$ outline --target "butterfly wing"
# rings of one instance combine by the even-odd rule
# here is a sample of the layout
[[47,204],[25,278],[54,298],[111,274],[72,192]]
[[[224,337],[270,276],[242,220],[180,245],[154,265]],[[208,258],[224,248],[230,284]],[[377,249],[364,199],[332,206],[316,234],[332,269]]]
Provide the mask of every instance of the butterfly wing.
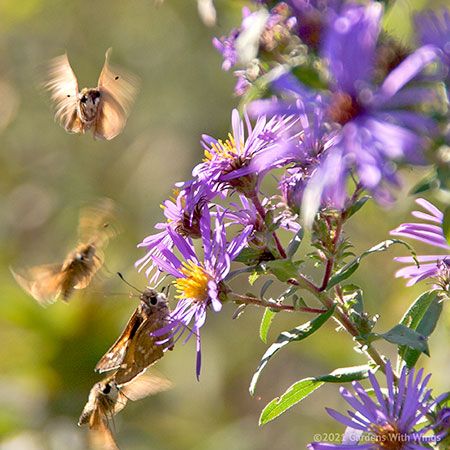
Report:
[[77,115],[77,107],[78,85],[77,79],[70,65],[67,55],[66,53],[51,60],[48,71],[48,80],[44,85],[51,93],[51,97],[55,105],[55,119],[60,122],[63,127],[69,132],[78,133],[82,132],[82,124]]
[[10,270],[15,279],[20,286],[43,306],[50,304],[55,302],[60,294],[62,289],[62,285],[64,278],[61,264],[47,264],[33,267],[27,270],[27,274],[23,276],[17,273],[10,267]]
[[95,368],[96,371],[101,373],[117,369],[120,367],[127,353],[132,340],[144,319],[143,318],[139,308],[137,308],[129,320],[123,332],[117,340],[100,360],[97,364]]
[[111,48],[106,52],[104,65],[98,81],[98,88],[101,94],[98,114],[93,136],[97,139],[104,139],[109,140],[121,133],[124,127],[136,94],[138,86],[138,79],[133,75],[123,70],[116,67],[112,67],[109,62],[111,52]]
[[115,379],[118,385],[122,385],[128,383],[158,360],[164,356],[164,346],[155,343],[161,339],[151,335],[151,333],[161,328],[161,321],[145,320],[137,331],[135,336],[131,342],[120,367],[115,375]]
[[113,434],[109,426],[108,419],[98,408],[93,411],[89,425],[89,435],[90,447],[95,450],[119,450],[114,438]]
[[116,207],[114,201],[108,198],[101,198],[94,205],[83,208],[80,213],[78,231],[80,242],[93,244],[98,248],[104,246],[109,240],[118,234],[115,217],[116,217]]
[[164,377],[153,373],[145,373],[135,378],[130,382],[120,387],[121,392],[128,400],[135,401],[151,395],[153,395],[170,389],[173,385],[171,381]]

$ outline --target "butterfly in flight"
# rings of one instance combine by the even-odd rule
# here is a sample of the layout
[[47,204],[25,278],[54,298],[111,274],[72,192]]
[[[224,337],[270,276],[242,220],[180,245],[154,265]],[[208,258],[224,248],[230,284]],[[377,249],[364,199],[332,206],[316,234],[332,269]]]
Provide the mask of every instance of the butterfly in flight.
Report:
[[90,430],[90,439],[92,448],[106,450],[114,450],[118,449],[117,445],[110,427],[113,417],[125,407],[128,400],[135,401],[154,394],[170,389],[173,384],[164,377],[153,374],[144,374],[135,378],[130,382],[124,385],[118,384],[113,375],[95,384],[92,388],[89,394],[88,401],[84,407],[78,422],[79,426],[87,424]]
[[56,57],[49,63],[48,80],[43,86],[51,92],[51,97],[55,105],[55,118],[69,133],[83,133],[92,129],[94,138],[110,140],[122,132],[124,127],[137,91],[138,83],[138,78],[123,70],[110,65],[109,60],[111,52],[111,48],[106,52],[104,65],[98,80],[98,86],[94,88],[84,88],[79,92],[77,79],[70,65],[67,54]]
[[96,273],[103,264],[104,258],[102,250],[111,238],[115,236],[117,231],[113,225],[115,214],[115,206],[112,200],[105,198],[99,201],[93,206],[85,208],[81,211],[78,230],[79,242],[75,249],[69,253],[62,263],[39,265],[25,270],[23,275],[10,269],[14,277],[20,286],[43,306],[54,302],[59,298],[67,302],[75,289],[82,289],[87,287]]
[[154,332],[168,325],[170,321],[170,310],[165,294],[148,288],[140,294],[140,303],[129,320],[124,330],[118,339],[100,360],[96,366],[95,370],[101,373],[116,370],[115,379],[118,384],[128,383],[154,363],[163,357],[165,350],[173,350],[173,340],[167,336],[153,336]]

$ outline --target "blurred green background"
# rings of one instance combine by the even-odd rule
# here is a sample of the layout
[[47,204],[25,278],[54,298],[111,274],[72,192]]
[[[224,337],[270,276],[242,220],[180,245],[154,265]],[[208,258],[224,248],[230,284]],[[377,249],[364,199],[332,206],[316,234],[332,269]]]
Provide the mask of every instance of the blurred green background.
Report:
[[[200,22],[194,0],[168,0],[157,8],[152,0],[100,0],[92,1],[56,0],[0,0],[0,210],[1,290],[0,313],[0,446],[1,450],[87,449],[86,431],[76,425],[91,386],[101,378],[92,371],[97,361],[115,339],[136,306],[136,300],[128,298],[129,288],[107,272],[88,289],[75,295],[69,304],[58,303],[44,310],[15,284],[7,268],[60,261],[75,243],[79,207],[105,194],[118,202],[123,233],[107,248],[107,267],[111,273],[122,271],[130,281],[143,288],[146,280],[132,266],[142,253],[135,245],[151,231],[162,215],[159,204],[170,195],[172,183],[189,178],[193,165],[201,158],[200,137],[203,132],[219,137],[227,135],[231,109],[238,101],[232,96],[233,76],[220,70],[221,58],[211,45],[211,37],[223,34],[240,22],[241,2],[228,0],[216,1],[220,25],[210,30]],[[175,383],[173,390],[129,405],[114,421],[119,447],[131,450],[150,449],[251,450],[304,448],[315,432],[343,432],[343,427],[328,418],[323,406],[345,409],[336,386],[326,386],[274,422],[260,429],[257,423],[262,406],[298,379],[327,372],[341,366],[364,363],[364,359],[352,351],[353,343],[345,334],[335,335],[332,323],[305,343],[291,345],[273,360],[263,375],[254,398],[248,396],[248,383],[266,346],[257,337],[262,311],[250,308],[237,320],[231,320],[234,308],[228,304],[220,315],[211,314],[203,333],[203,370],[200,384],[195,379],[195,350],[193,342],[177,348],[160,361],[157,368]],[[109,143],[94,141],[91,136],[68,135],[54,122],[48,96],[38,88],[46,61],[67,51],[81,86],[94,86],[103,63],[105,49],[113,47],[112,61],[141,76],[141,90],[124,133]],[[364,286],[369,311],[381,313],[379,331],[395,325],[408,305],[426,286],[405,289],[403,281],[392,278],[396,267],[389,252],[366,261],[354,281]],[[349,229],[358,252],[386,238],[389,230],[408,218],[413,201],[404,194],[421,173],[408,173],[400,201],[387,213],[372,204],[352,220]],[[450,326],[447,313],[430,341],[432,358],[420,360],[433,374],[432,385],[438,392],[448,388]],[[405,17],[426,2],[399,2],[387,17],[386,26],[407,41],[410,27]],[[282,330],[308,319],[279,314],[271,331],[271,340]]]

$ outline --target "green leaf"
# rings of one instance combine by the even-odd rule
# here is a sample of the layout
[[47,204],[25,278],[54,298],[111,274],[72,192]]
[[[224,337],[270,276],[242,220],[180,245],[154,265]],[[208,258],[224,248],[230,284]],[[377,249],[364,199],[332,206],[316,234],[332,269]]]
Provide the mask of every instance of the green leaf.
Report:
[[[419,333],[427,338],[431,335],[435,328],[443,309],[443,303],[439,300],[438,290],[432,290],[421,294],[411,306],[400,321],[401,324]],[[400,346],[398,350],[399,360],[398,365],[400,368],[401,360],[410,368],[415,365],[421,353],[420,351],[406,346]]]
[[277,313],[269,308],[266,308],[260,325],[260,329],[259,331],[261,340],[265,343],[267,343],[267,339],[269,330],[272,322],[276,314]]
[[236,262],[240,262],[248,266],[252,266],[258,263],[259,263],[260,259],[264,252],[264,250],[252,248],[251,247],[247,247],[243,249],[242,249],[238,256],[235,259]]
[[438,186],[437,176],[435,172],[433,172],[425,177],[414,186],[409,193],[409,195],[416,195],[420,193],[422,193],[434,188]]
[[450,245],[450,206],[449,206],[445,209],[444,214],[442,226],[444,237],[445,237],[448,244]]
[[326,382],[337,383],[347,382],[364,379],[368,377],[369,370],[369,366],[355,366],[357,367],[341,368],[336,370],[328,374],[312,378],[306,378],[295,383],[289,387],[287,391],[280,396],[274,399],[266,405],[262,412],[258,424],[263,425],[273,420],[290,408],[307,397]]
[[401,240],[397,239],[390,239],[380,243],[366,251],[348,263],[343,267],[339,270],[331,277],[327,286],[327,290],[346,279],[350,277],[358,268],[360,264],[362,259],[369,255],[373,253],[382,252],[386,251],[388,248],[395,244],[400,244],[406,247],[411,253],[414,259],[416,254],[413,248],[407,243]]
[[302,241],[304,235],[304,231],[302,227],[294,236],[287,248],[286,255],[287,253],[287,258],[290,259],[294,256],[298,249]]
[[253,285],[262,274],[260,271],[256,270],[250,274],[248,278],[249,282],[249,283],[252,287]]
[[289,331],[282,332],[278,337],[275,343],[270,346],[266,351],[263,356],[252,378],[249,389],[251,395],[253,395],[255,390],[256,384],[262,371],[274,354],[278,352],[282,348],[291,342],[303,340],[315,332],[330,318],[334,311],[334,308],[331,309],[312,320],[301,325]]
[[419,352],[427,354],[429,357],[429,352],[427,340],[427,337],[404,325],[398,324],[386,333],[381,334],[377,335],[382,338],[391,343],[403,346],[406,346],[419,351]]
[[292,278],[296,278],[298,274],[298,270],[295,264],[291,261],[287,259],[279,260],[265,262],[262,266],[268,271],[272,273],[275,277],[279,279],[280,281],[285,282]]
[[346,210],[346,218],[348,219],[361,209],[371,197],[369,196],[364,196],[360,198],[354,203]]
[[312,88],[317,89],[327,89],[327,84],[323,81],[319,75],[318,71],[313,67],[305,65],[300,66],[295,66],[292,70],[293,75],[303,84]]

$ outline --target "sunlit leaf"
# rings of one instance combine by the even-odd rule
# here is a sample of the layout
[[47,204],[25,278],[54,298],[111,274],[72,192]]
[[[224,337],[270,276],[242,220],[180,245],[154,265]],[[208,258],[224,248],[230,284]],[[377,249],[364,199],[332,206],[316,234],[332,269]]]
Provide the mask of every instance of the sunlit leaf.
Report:
[[[400,321],[401,324],[419,333],[426,338],[431,335],[435,328],[442,311],[443,305],[439,298],[437,290],[433,290],[424,293],[416,299]],[[421,354],[420,350],[411,348],[406,346],[400,346],[398,350],[399,360],[400,365],[402,360],[408,367],[413,367]]]
[[277,313],[269,308],[266,308],[260,325],[260,329],[259,331],[261,340],[265,343],[267,343],[267,339],[269,330],[272,322],[276,314]]
[[328,311],[318,316],[314,319],[299,326],[289,331],[282,332],[278,337],[275,343],[270,346],[264,354],[252,378],[249,389],[251,395],[253,395],[255,390],[256,384],[262,371],[274,354],[278,352],[282,348],[288,344],[295,341],[300,341],[311,335],[321,327],[332,315],[334,311],[334,307]]
[[261,414],[259,421],[261,426],[276,418],[290,408],[307,397],[313,392],[327,382],[332,383],[341,383],[364,379],[368,377],[369,370],[369,366],[354,366],[356,367],[341,368],[334,371],[329,374],[311,378],[306,378],[297,382],[290,386],[286,392],[279,397],[274,399],[266,405]]

